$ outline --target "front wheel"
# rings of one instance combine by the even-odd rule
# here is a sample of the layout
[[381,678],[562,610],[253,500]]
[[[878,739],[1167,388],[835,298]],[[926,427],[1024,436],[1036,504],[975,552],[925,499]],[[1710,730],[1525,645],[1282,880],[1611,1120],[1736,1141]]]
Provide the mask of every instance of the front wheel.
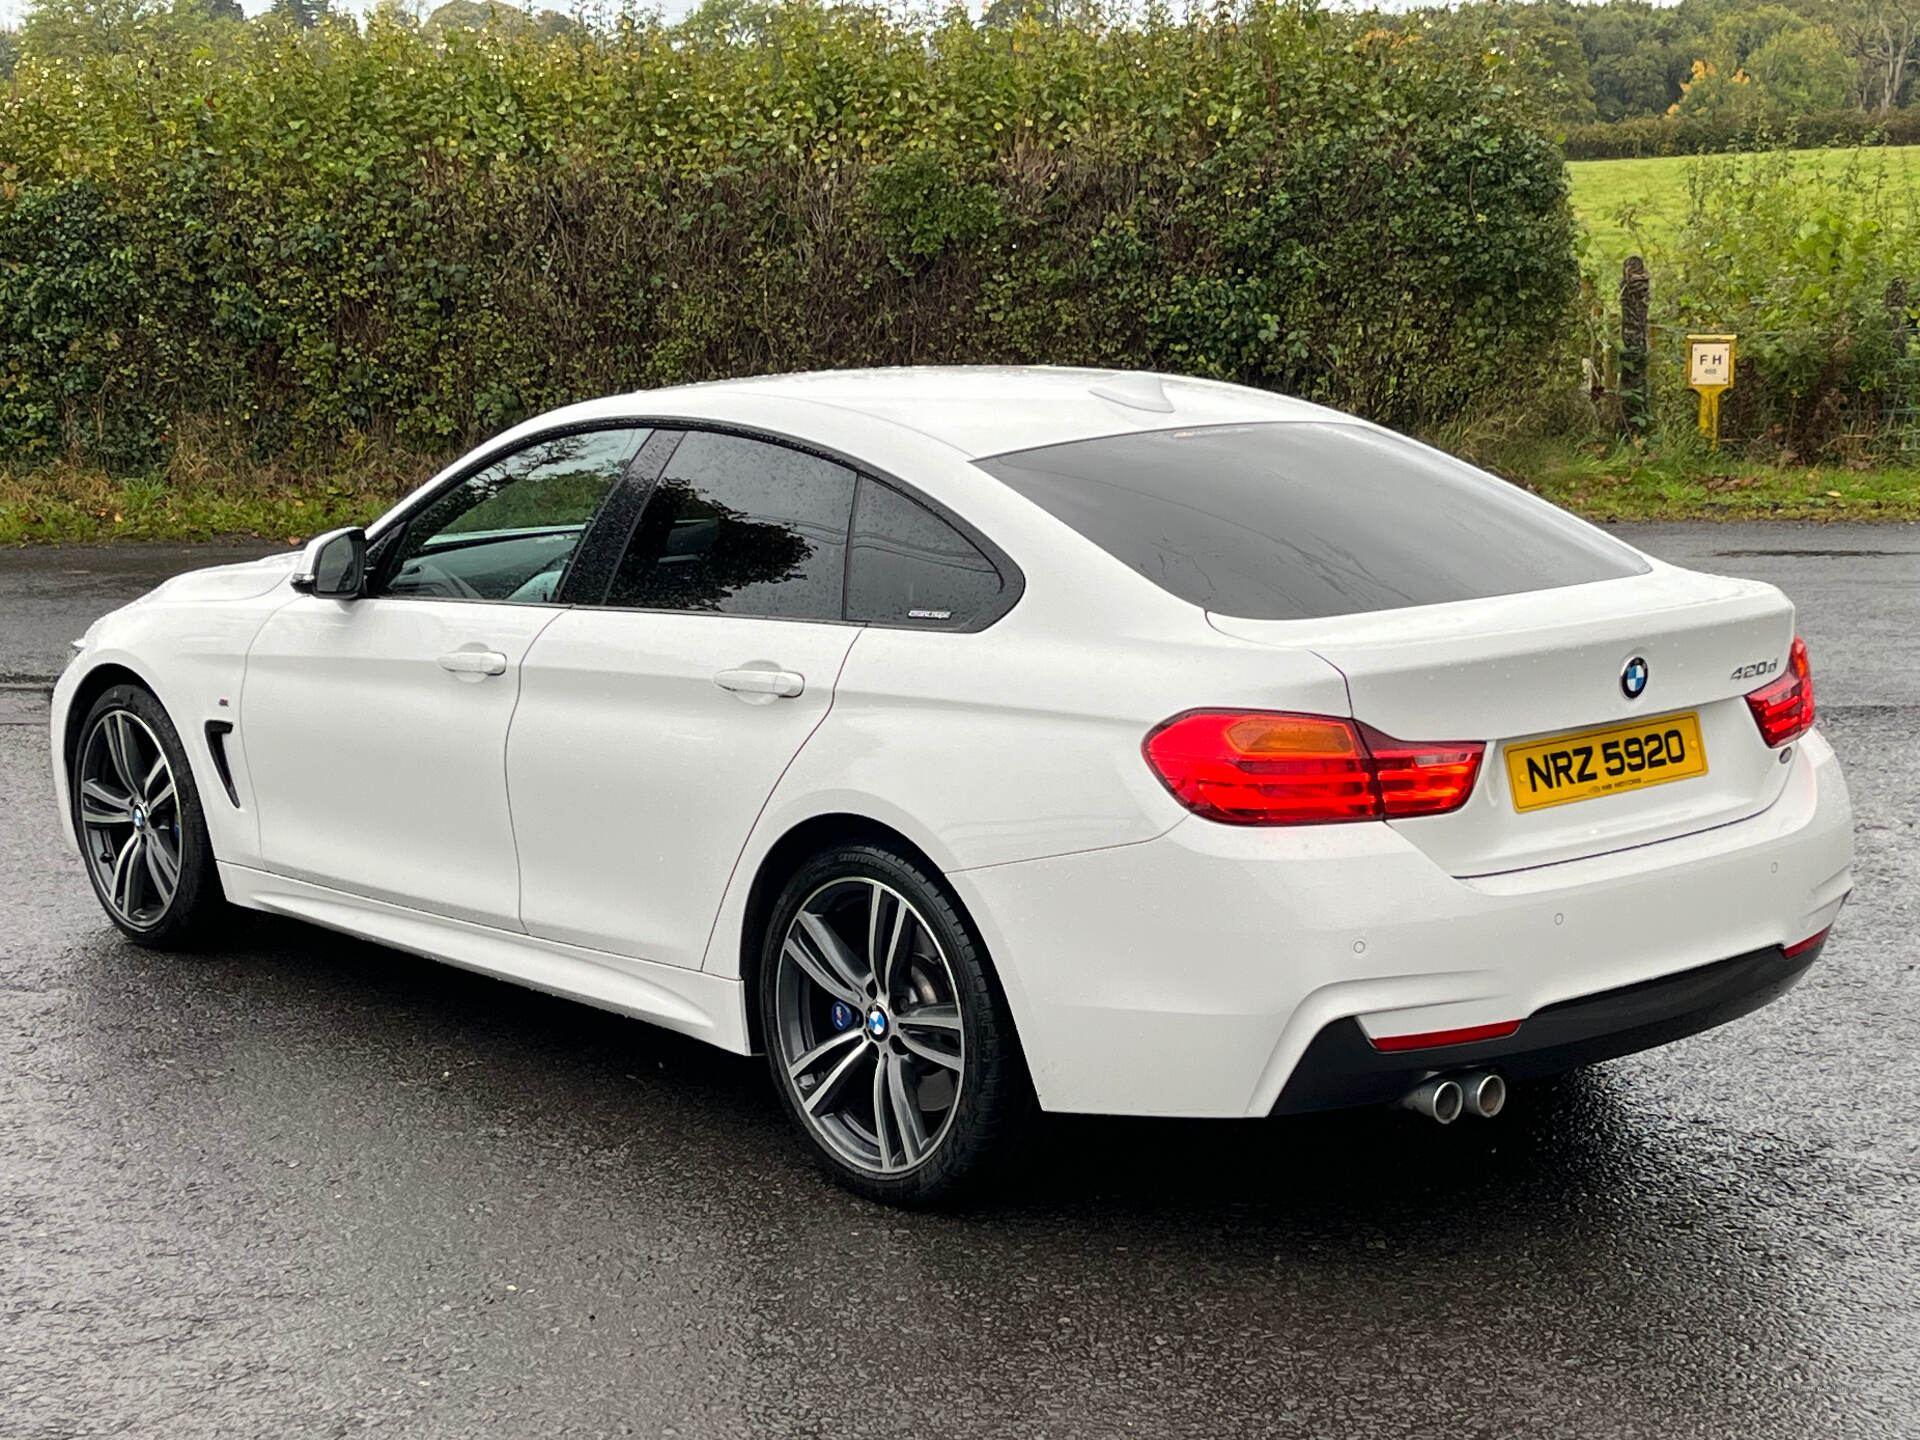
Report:
[[816,856],[788,882],[774,908],[760,967],[761,1019],[773,1079],[788,1110],[831,1177],[870,1199],[897,1205],[925,1205],[981,1178],[1006,1151],[1033,1105],[1009,1015],[983,954],[945,886],[914,862],[874,845],[847,845]]
[[147,691],[129,684],[107,689],[87,713],[71,774],[74,827],[95,893],[112,922],[137,943],[156,948],[180,948],[199,938],[224,904],[197,791],[179,735],[161,704]]

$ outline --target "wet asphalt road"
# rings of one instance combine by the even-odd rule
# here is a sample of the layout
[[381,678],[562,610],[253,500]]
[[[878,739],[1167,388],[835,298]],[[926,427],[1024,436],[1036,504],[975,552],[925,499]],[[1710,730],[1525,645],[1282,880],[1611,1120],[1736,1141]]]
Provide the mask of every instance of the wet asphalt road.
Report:
[[[1522,1089],[1500,1121],[1440,1128],[1384,1111],[1245,1125],[1057,1120],[1004,1192],[963,1213],[902,1216],[825,1187],[785,1130],[759,1067],[629,1021],[288,923],[259,921],[208,958],[155,957],[119,942],[54,834],[38,691],[1,691],[0,860],[0,1436],[753,1435],[1821,1437],[1920,1435],[1920,687],[1909,658],[1920,624],[1920,530],[1886,527],[1740,527],[1626,532],[1670,559],[1778,580],[1801,600],[1828,732],[1849,765],[1860,821],[1859,889],[1818,969],[1787,999],[1733,1026],[1563,1082]],[[115,579],[122,555],[0,550],[0,679],[44,674],[90,616],[152,581]],[[148,551],[130,561],[158,571],[203,559]]]

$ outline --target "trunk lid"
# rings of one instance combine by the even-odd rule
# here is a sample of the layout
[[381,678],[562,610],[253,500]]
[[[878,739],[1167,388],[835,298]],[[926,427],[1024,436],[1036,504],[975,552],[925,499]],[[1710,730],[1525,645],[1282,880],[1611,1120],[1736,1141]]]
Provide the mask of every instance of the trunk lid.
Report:
[[[1786,768],[1764,743],[1743,696],[1782,673],[1795,628],[1792,605],[1779,591],[1763,583],[1704,575],[1657,563],[1647,574],[1547,591],[1320,619],[1273,621],[1208,615],[1215,629],[1246,641],[1311,650],[1343,672],[1354,718],[1406,741],[1474,740],[1487,746],[1474,793],[1458,812],[1388,822],[1452,874],[1463,877],[1498,873],[1623,849],[1737,821],[1767,808],[1785,785]],[[1688,753],[1696,748],[1684,715],[1696,716],[1705,773],[1559,803],[1550,758],[1552,751],[1576,752],[1571,764],[1603,777],[1605,764],[1627,764],[1618,752],[1603,763],[1600,742],[1682,730]],[[1520,809],[1507,751],[1563,736],[1575,741],[1520,755]],[[1622,685],[1623,670],[1634,659],[1645,661],[1645,689],[1632,699]],[[1586,732],[1629,725],[1626,736],[1588,736]],[[1644,761],[1667,743],[1648,741],[1638,752]],[[1540,757],[1534,773],[1525,771],[1528,755]],[[1656,773],[1643,767],[1625,778]]]

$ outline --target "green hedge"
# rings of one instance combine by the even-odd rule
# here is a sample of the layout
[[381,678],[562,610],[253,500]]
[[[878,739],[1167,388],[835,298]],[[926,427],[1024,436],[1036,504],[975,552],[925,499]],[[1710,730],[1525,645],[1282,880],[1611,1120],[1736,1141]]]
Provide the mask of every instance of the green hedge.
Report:
[[494,33],[433,40],[386,19],[301,33],[253,25],[213,48],[156,35],[77,69],[25,61],[0,112],[0,458],[67,455],[129,472],[165,463],[171,438],[190,428],[252,458],[320,458],[368,440],[439,454],[544,407],[597,393],[758,371],[939,360],[1148,366],[1236,379],[1350,406],[1397,425],[1431,424],[1524,375],[1550,345],[1577,285],[1563,161],[1504,60],[1377,32],[1302,5],[1257,6],[1238,22],[983,31],[957,17],[917,30],[862,12],[793,6],[729,41],[643,24],[552,40]]
[[1567,131],[1563,147],[1568,160],[1598,160],[1771,150],[1785,143],[1802,149],[1867,144],[1920,145],[1920,106],[1878,113],[1847,109],[1805,116],[1784,125],[1745,119],[1671,116],[1639,118],[1575,126]]

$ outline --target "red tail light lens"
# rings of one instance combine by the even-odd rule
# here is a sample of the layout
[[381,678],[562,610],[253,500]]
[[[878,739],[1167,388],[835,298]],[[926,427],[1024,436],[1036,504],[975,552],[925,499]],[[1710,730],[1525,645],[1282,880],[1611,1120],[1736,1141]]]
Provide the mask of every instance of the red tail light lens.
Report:
[[1372,758],[1387,817],[1396,817],[1443,813],[1458,808],[1471,793],[1485,748],[1479,743],[1412,744],[1388,737],[1370,727],[1361,726],[1362,735]]
[[1802,639],[1796,637],[1791,645],[1786,673],[1770,684],[1745,696],[1763,738],[1769,747],[1777,748],[1796,739],[1812,728],[1815,715],[1814,689],[1807,647]]
[[1332,823],[1441,813],[1463,805],[1473,786],[1485,747],[1477,743],[1409,744],[1341,718],[1243,711],[1197,711],[1173,718],[1151,733],[1142,748],[1149,763],[1175,798],[1195,813],[1223,823],[1257,825]]

